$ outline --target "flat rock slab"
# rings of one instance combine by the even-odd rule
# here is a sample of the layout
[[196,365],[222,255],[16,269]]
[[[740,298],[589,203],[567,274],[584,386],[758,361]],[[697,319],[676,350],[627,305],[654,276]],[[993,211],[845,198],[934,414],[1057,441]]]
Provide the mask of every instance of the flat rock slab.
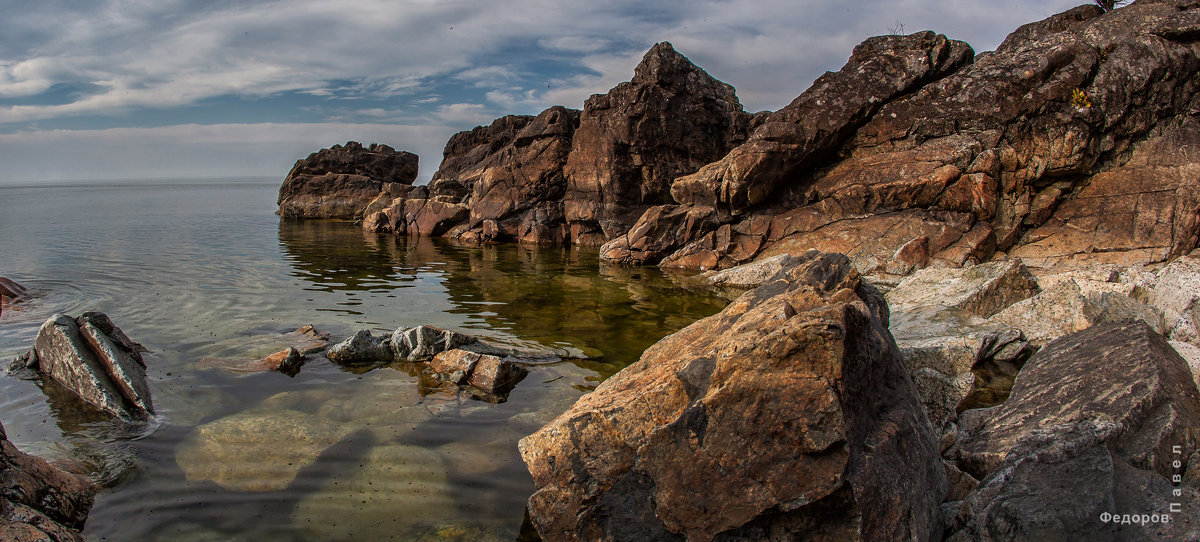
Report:
[[176,452],[176,461],[189,480],[208,480],[232,491],[272,491],[286,488],[304,467],[315,462],[322,452],[342,439],[348,431],[337,424],[300,411],[271,409],[246,411],[199,426],[187,436]]

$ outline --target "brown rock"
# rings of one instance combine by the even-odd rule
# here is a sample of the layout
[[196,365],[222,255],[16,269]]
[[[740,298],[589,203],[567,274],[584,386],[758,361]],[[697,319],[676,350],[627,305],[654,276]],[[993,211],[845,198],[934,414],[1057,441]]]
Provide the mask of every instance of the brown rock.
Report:
[[509,360],[503,360],[497,356],[482,355],[468,377],[467,384],[491,394],[504,395],[511,391],[517,384],[527,376],[528,372],[524,367]]
[[625,232],[647,207],[671,202],[670,184],[677,176],[693,172],[708,162],[719,158],[744,139],[751,118],[743,111],[732,87],[713,78],[664,42],[654,46],[643,58],[630,82],[620,84],[605,94],[592,96],[585,104],[564,170],[568,181],[564,209],[567,221],[598,226],[609,240]]
[[344,146],[336,145],[313,154],[297,162],[282,184],[278,200],[278,214],[285,217],[308,218],[333,218],[354,219],[361,218],[368,204],[384,193],[394,193],[397,197],[403,192],[402,185],[411,185],[417,174],[418,158],[415,154],[395,150],[385,145],[374,145],[364,148],[361,144],[351,141]]
[[259,365],[265,370],[275,370],[286,374],[293,375],[297,374],[306,360],[302,354],[295,347],[290,347],[262,358]]
[[469,214],[469,209],[465,205],[454,203],[447,203],[435,200],[425,199],[409,199],[404,202],[406,229],[410,234],[428,236],[436,236],[446,232],[456,225],[465,221]]
[[719,161],[706,166],[696,173],[676,180],[671,187],[672,194],[679,203],[715,207],[727,215],[738,215],[753,207],[764,203],[786,179],[829,160],[831,154],[880,108],[889,101],[922,85],[952,72],[971,60],[972,52],[968,45],[931,32],[924,32],[906,36],[883,36],[868,39],[856,47],[849,61],[839,72],[828,73],[786,107],[772,115],[751,136],[747,142]]
[[54,467],[42,459],[19,451],[6,437],[4,430],[0,425],[0,539],[16,541],[83,541],[80,534],[92,503],[96,487],[85,479]]
[[796,538],[819,535],[876,539],[931,539],[938,534],[938,506],[947,486],[935,436],[887,330],[887,308],[877,291],[863,283],[844,256],[810,252],[776,280],[740,297],[721,313],[699,321],[649,348],[639,361],[610,378],[541,430],[518,443],[538,489],[529,502],[530,518],[543,538],[550,540],[738,539]]

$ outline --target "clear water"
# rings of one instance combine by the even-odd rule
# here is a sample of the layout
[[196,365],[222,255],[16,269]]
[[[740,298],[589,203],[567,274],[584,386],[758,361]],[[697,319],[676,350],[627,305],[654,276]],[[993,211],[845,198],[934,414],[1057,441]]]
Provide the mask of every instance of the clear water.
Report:
[[[725,301],[692,287],[688,276],[599,266],[596,251],[573,248],[469,247],[367,234],[347,222],[282,220],[274,215],[277,180],[192,183],[175,182],[0,188],[0,274],[24,284],[33,294],[0,315],[0,359],[6,361],[31,347],[39,325],[54,312],[102,311],[147,348],[151,390],[159,415],[149,428],[127,428],[103,418],[53,386],[0,375],[0,419],[19,448],[83,469],[104,483],[83,534],[90,540],[513,540],[518,534],[533,485],[517,453],[516,444],[661,337],[724,307]],[[256,357],[271,352],[273,337],[309,323],[339,339],[362,327],[381,331],[426,323],[511,342],[532,342],[569,349],[591,358],[537,366],[503,404],[486,403],[453,386],[440,385],[420,365],[398,364],[366,371],[340,368],[317,355],[294,378],[277,373],[237,373],[201,360]]]

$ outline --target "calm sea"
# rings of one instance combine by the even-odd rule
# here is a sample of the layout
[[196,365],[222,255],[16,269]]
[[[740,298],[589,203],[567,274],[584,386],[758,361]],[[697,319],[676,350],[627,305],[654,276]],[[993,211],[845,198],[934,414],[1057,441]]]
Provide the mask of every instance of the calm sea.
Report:
[[[53,386],[0,375],[0,421],[19,448],[83,469],[104,484],[83,533],[90,540],[511,540],[518,535],[532,483],[517,454],[516,444],[661,337],[722,308],[726,302],[692,287],[688,277],[651,270],[600,267],[596,251],[576,248],[464,247],[428,240],[412,241],[365,233],[349,222],[282,220],[274,214],[278,180],[221,180],[204,182],[164,181],[0,188],[0,274],[26,285],[32,294],[0,315],[0,358],[6,362],[31,347],[39,325],[54,312],[105,311],[132,338],[148,347],[149,378],[158,416],[149,427],[126,427],[99,416]],[[230,371],[237,361],[270,353],[277,336],[307,323],[333,334],[335,341],[363,328],[381,331],[421,324],[457,329],[502,341],[558,347],[590,358],[536,366],[505,402],[494,405],[454,386],[440,385],[416,364],[347,370],[316,355],[297,376]]]

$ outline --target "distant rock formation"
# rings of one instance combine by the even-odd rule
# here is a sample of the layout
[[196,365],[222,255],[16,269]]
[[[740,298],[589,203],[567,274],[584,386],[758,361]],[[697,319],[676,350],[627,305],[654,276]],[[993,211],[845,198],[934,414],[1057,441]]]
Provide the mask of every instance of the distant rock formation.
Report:
[[343,146],[339,145],[311,154],[306,158],[297,161],[281,187],[278,200],[278,214],[283,217],[361,219],[367,205],[382,193],[400,195],[409,189],[418,172],[418,158],[415,154],[395,150],[385,145],[373,144],[366,148],[351,140]]
[[7,438],[4,428],[0,424],[0,540],[18,542],[52,541],[57,542],[80,542],[84,540],[80,533],[88,516],[96,489],[95,485],[83,478],[56,468],[42,459],[19,451]]
[[63,385],[84,401],[113,416],[129,421],[146,419],[154,410],[146,377],[146,367],[141,355],[142,346],[131,340],[103,313],[87,312],[77,318],[55,313],[40,327],[33,350],[18,359],[18,364],[31,368]]

